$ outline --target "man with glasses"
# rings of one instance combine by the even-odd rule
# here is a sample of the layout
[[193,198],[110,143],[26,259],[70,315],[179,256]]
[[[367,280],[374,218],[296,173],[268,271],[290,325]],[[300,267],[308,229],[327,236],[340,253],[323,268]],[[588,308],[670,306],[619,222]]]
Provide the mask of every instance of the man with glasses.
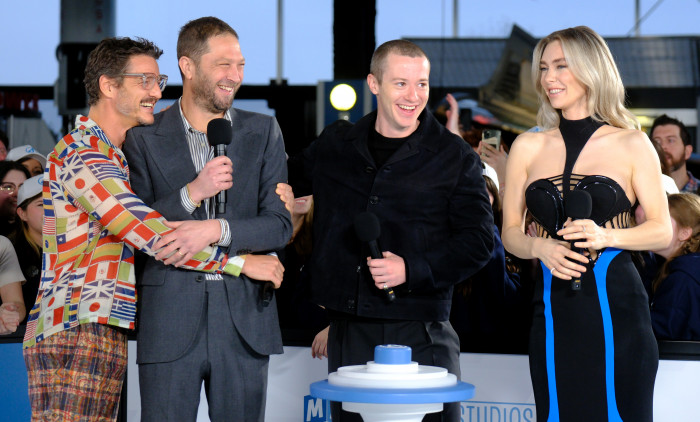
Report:
[[[221,248],[212,247],[182,252],[177,245],[194,242],[204,223],[195,221],[167,223],[160,214],[146,206],[130,189],[128,164],[121,150],[128,128],[153,122],[153,109],[161,94],[166,78],[159,74],[157,60],[163,52],[151,42],[143,39],[109,38],[102,41],[89,55],[84,79],[90,107],[88,115],[76,117],[75,129],[63,138],[49,156],[44,185],[43,266],[38,296],[28,320],[24,344],[33,421],[98,421],[116,420],[120,394],[127,364],[127,345],[126,330],[134,328],[136,305],[134,261],[134,249],[138,249],[166,264],[200,271],[240,275],[241,257],[229,258]],[[179,227],[174,232],[166,224]]]
[[142,79],[142,85],[145,90],[150,90],[156,84],[156,80],[160,91],[163,91],[167,83],[168,78],[167,75],[162,74],[158,75],[151,73],[121,73],[121,77],[133,77]]
[[[283,248],[292,234],[290,215],[275,193],[276,185],[286,180],[286,162],[281,131],[273,117],[231,108],[235,93],[241,85],[245,62],[236,32],[224,22],[212,16],[190,21],[180,29],[177,52],[183,83],[183,95],[176,104],[156,116],[154,125],[136,128],[128,132],[125,153],[130,163],[132,184],[136,193],[170,220],[203,219],[208,228],[200,232],[200,240],[206,244],[217,244],[236,254],[245,254],[244,269],[257,262],[260,268],[282,268],[276,257],[251,252],[264,252]],[[211,421],[263,421],[269,354],[283,352],[275,302],[266,301],[264,278],[249,274],[239,277],[200,276],[188,271],[165,268],[153,259],[148,259],[141,280],[138,355],[142,421],[196,420],[202,382],[206,389]],[[230,122],[233,134],[225,155],[214,158],[207,134],[208,123],[218,117]],[[228,191],[224,213],[217,212],[212,199],[221,190]],[[281,272],[275,286],[281,284]]]

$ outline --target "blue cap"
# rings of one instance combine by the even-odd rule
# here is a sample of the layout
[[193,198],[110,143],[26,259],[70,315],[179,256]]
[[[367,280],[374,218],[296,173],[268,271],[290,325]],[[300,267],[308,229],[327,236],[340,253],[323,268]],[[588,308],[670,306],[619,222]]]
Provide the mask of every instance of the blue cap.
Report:
[[412,349],[408,346],[387,344],[389,345],[379,345],[375,347],[374,358],[374,362],[378,364],[388,364],[392,365],[403,364],[411,364]]

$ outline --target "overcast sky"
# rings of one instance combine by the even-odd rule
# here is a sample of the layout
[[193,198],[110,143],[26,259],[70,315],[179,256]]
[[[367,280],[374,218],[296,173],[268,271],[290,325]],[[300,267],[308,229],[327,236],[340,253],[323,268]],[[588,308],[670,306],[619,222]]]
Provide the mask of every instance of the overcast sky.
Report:
[[[160,61],[160,72],[169,75],[171,84],[181,84],[176,62],[175,45],[179,28],[189,20],[208,15],[217,16],[232,25],[240,35],[242,49],[247,61],[245,84],[266,84],[276,76],[276,54],[277,0],[169,0],[116,0],[116,36],[141,36],[152,40],[166,51]],[[578,25],[588,25],[604,36],[625,36],[634,26],[634,0],[459,0],[459,37],[507,37],[515,23],[535,36],[541,37],[555,30]],[[2,5],[0,85],[52,85],[58,74],[58,63],[55,57],[55,50],[60,41],[59,0],[0,0]],[[311,84],[332,78],[332,0],[284,0],[284,77],[292,84]],[[452,37],[453,0],[377,0],[376,43],[403,37]],[[641,36],[674,35],[700,35],[700,0],[662,0],[641,26]],[[641,0],[642,15],[659,2],[655,0]]]

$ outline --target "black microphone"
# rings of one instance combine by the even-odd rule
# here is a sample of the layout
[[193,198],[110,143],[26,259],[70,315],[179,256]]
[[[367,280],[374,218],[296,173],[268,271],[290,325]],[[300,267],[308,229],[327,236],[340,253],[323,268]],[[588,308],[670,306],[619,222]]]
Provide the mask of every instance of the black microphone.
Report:
[[263,307],[268,307],[272,301],[275,288],[273,282],[266,281],[263,285],[261,292],[261,302]]
[[[260,301],[264,307],[268,307],[272,301],[272,297],[275,292],[275,283],[268,281],[264,281],[263,284],[262,289],[260,289]],[[276,252],[271,252],[266,255],[278,256]]]
[[[582,219],[586,219],[590,217],[592,210],[592,198],[588,192],[581,190],[573,190],[567,193],[564,203],[565,215],[573,220]],[[571,286],[572,290],[581,290],[581,281],[579,277],[578,279],[572,279]],[[583,249],[574,246],[575,240],[570,240],[572,250],[583,255]]]
[[[354,221],[354,226],[357,237],[363,242],[366,242],[369,248],[371,259],[380,259],[384,258],[379,247],[377,239],[380,237],[381,230],[379,221],[375,214],[368,212],[364,212],[357,215]],[[387,301],[391,302],[395,300],[395,294],[392,288],[385,285],[384,288],[385,296]]]
[[[262,288],[260,292],[260,296],[261,302],[263,307],[268,307],[273,299],[273,295],[275,290],[275,284],[271,281],[265,281]],[[276,252],[272,252],[267,254],[268,255],[278,256]]]
[[[226,146],[231,143],[232,135],[232,129],[231,122],[223,118],[218,118],[210,121],[207,126],[207,134],[210,145],[215,147],[215,157],[226,155]],[[226,198],[226,191],[222,189],[216,196],[216,214],[220,215],[224,213],[227,199]]]

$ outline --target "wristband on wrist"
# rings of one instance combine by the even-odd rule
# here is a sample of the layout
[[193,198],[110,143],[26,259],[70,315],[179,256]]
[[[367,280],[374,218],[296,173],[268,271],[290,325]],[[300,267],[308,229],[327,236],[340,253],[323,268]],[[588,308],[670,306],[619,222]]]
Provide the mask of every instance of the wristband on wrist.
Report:
[[195,207],[200,207],[201,203],[201,201],[197,202],[194,201],[191,195],[190,189],[189,186],[189,182],[186,186],[186,189],[188,197],[192,203],[193,205],[194,203]]

